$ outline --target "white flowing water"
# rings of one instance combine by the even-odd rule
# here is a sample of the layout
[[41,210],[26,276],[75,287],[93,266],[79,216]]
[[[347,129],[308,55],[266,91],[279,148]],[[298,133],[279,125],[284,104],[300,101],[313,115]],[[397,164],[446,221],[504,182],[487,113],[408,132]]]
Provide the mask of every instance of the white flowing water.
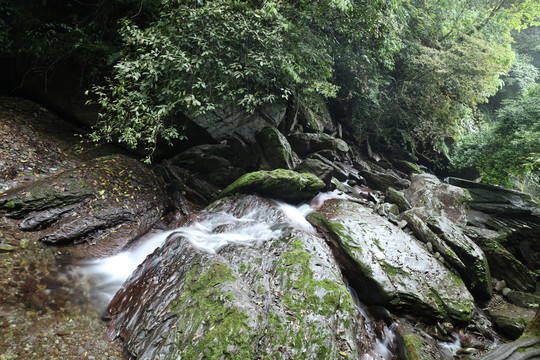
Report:
[[[384,325],[381,332],[379,337],[376,337],[375,343],[373,345],[373,352],[381,359],[387,360],[391,360],[394,358],[394,354],[390,349],[392,345],[395,341],[395,335],[391,328]],[[352,297],[356,304],[357,308],[365,320],[366,325],[371,331],[371,332],[375,333],[376,321],[370,313],[366,305],[360,301],[356,292],[352,287],[348,286],[348,289]]]
[[[194,248],[209,253],[216,253],[219,249],[228,244],[256,245],[266,241],[280,237],[283,231],[280,225],[256,221],[258,212],[254,211],[240,218],[225,212],[216,212],[208,216],[202,216],[201,220],[179,228],[149,236],[131,249],[111,257],[78,263],[77,274],[91,278],[95,285],[92,290],[92,295],[97,301],[99,306],[106,306],[120,288],[123,283],[144,260],[150,254],[163,244],[171,234],[179,234],[189,241]],[[336,192],[322,193],[314,198],[310,204],[303,204],[295,206],[279,201],[275,201],[279,208],[286,216],[286,220],[289,226],[310,233],[315,233],[315,228],[304,218],[323,203],[326,199],[343,197]]]

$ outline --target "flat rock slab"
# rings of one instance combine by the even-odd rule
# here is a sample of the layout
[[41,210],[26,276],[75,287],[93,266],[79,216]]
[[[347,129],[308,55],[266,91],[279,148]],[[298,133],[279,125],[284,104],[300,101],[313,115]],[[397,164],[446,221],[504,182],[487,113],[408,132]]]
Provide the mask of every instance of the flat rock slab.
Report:
[[462,280],[447,269],[438,261],[418,242],[396,226],[363,205],[343,200],[329,200],[316,212],[309,216],[310,221],[318,226],[338,248],[336,252],[341,253],[339,260],[349,280],[354,284],[361,299],[368,303],[386,306],[399,311],[409,311],[420,315],[451,320],[465,321],[469,319],[474,300]]
[[[208,210],[197,215],[198,222],[223,212],[242,219],[251,212],[253,221],[283,228],[283,235],[254,246],[231,244],[225,246],[213,254],[196,250],[191,241],[174,232],[164,245],[149,256],[127,281],[109,305],[108,312],[111,318],[109,338],[122,337],[130,354],[140,359],[176,358],[189,359],[203,358],[210,359],[297,359],[364,359],[364,355],[369,356],[372,339],[368,339],[359,313],[328,247],[323,240],[315,235],[286,228],[285,216],[274,203],[256,196],[242,196],[218,200]],[[233,225],[218,225],[213,231],[220,234],[232,228],[243,229],[250,221],[241,221]]]
[[85,244],[80,255],[103,256],[110,255],[120,250],[127,244],[150,228],[163,214],[168,205],[163,182],[138,161],[122,155],[113,155],[94,159],[73,169],[62,172],[53,176],[12,189],[0,195],[0,209],[12,218],[20,219],[19,228],[26,231],[41,231],[41,240],[46,243],[62,246],[80,244]]

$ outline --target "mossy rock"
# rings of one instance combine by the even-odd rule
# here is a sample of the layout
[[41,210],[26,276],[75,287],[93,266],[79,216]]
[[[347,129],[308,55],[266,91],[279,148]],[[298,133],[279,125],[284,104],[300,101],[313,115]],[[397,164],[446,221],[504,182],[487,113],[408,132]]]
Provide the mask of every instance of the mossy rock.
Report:
[[[318,359],[360,359],[371,347],[371,339],[366,339],[356,306],[342,279],[341,274],[328,246],[317,236],[286,228],[281,236],[263,243],[259,246],[227,245],[213,254],[198,251],[180,234],[170,237],[166,244],[151,255],[136,271],[115,297],[108,309],[111,320],[109,339],[121,335],[129,352],[138,359]],[[216,213],[228,213],[241,218],[256,207],[268,223],[282,223],[284,215],[272,202],[253,196],[244,195],[218,201],[197,217],[211,217]]]
[[512,304],[505,303],[493,308],[488,308],[488,313],[490,318],[496,329],[506,337],[509,339],[514,340],[520,337],[528,325],[530,321],[534,318],[536,311],[531,309],[527,309],[516,306]]
[[405,197],[403,193],[391,187],[389,187],[386,191],[385,195],[387,199],[388,202],[396,204],[400,212],[403,212],[408,210],[412,208],[409,202]]
[[271,171],[259,171],[245,174],[223,190],[219,197],[222,198],[233,195],[249,193],[255,193],[291,202],[300,202],[308,200],[315,196],[321,190],[325,187],[324,182],[314,175],[307,173],[299,173],[291,170],[279,169]]
[[279,130],[274,127],[267,127],[259,131],[255,136],[257,141],[261,149],[267,166],[271,169],[281,168],[284,169],[294,169],[294,164],[291,147],[285,136],[280,133]]
[[512,254],[501,245],[507,238],[505,233],[473,227],[465,228],[466,233],[483,251],[486,255],[492,276],[497,279],[504,280],[511,289],[531,292],[535,290],[536,286],[536,275],[529,269]]
[[356,288],[363,289],[358,295],[365,303],[385,306],[399,312],[411,312],[423,316],[447,320],[468,321],[473,305],[473,299],[462,280],[446,268],[414,239],[399,228],[363,205],[343,200],[329,200],[316,212],[309,215],[308,219],[329,237],[336,246],[335,251],[347,277]]
[[436,340],[431,337],[426,333],[418,329],[406,324],[399,324],[395,330],[399,358],[405,360],[446,360],[450,358],[441,347]]

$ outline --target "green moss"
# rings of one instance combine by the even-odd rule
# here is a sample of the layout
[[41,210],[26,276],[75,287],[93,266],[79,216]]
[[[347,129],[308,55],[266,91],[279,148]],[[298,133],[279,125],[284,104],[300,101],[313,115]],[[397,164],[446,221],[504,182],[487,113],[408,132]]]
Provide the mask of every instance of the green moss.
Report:
[[274,196],[281,199],[295,201],[308,199],[314,196],[317,192],[325,187],[324,183],[314,175],[306,173],[299,173],[294,171],[282,169],[277,169],[272,171],[259,171],[246,174],[242,176],[226,188],[220,193],[220,198],[239,194],[256,192],[265,195]]
[[8,202],[4,204],[4,207],[8,209],[15,209],[16,205],[14,200],[12,200],[8,201]]
[[454,258],[458,258],[458,257],[454,251],[448,248],[447,248],[445,252],[450,256]]
[[[176,314],[182,318],[180,325],[175,334],[176,349],[172,353],[182,358],[193,359],[202,357],[212,359],[223,357],[234,359],[255,358],[255,348],[252,343],[256,337],[247,323],[248,316],[235,307],[226,305],[235,299],[231,291],[224,292],[219,285],[235,279],[229,267],[225,263],[215,262],[206,271],[199,265],[193,266],[186,275],[185,284],[178,299],[170,305],[171,312]],[[232,346],[236,349],[234,354],[229,353],[227,346]]]
[[[343,300],[346,304],[342,304],[342,294],[348,292],[342,283],[338,284],[326,279],[320,281],[314,280],[314,276],[310,262],[313,256],[303,250],[295,248],[295,250],[284,252],[281,257],[281,263],[277,269],[287,280],[287,287],[289,290],[285,295],[284,300],[285,304],[290,310],[298,313],[302,313],[308,310],[312,312],[327,316],[333,315],[340,306],[345,306],[348,310],[352,310],[354,306],[348,296]],[[302,243],[296,240],[295,244],[297,248]]]

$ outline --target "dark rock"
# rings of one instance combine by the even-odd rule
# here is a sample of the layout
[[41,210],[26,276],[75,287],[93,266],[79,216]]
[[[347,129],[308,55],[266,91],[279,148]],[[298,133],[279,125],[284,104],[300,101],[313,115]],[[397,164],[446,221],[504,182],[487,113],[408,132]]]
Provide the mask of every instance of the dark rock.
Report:
[[520,291],[516,291],[512,290],[506,296],[507,300],[511,303],[517,306],[525,308],[529,308],[533,309],[538,307],[540,304],[540,296],[535,295],[528,293]]
[[[318,359],[337,359],[341,357],[360,360],[363,355],[370,356],[372,338],[368,337],[355,304],[344,283],[328,246],[317,236],[287,228],[281,237],[252,246],[236,244],[223,247],[215,254],[205,253],[194,249],[188,240],[178,234],[171,235],[165,244],[146,259],[117,294],[108,307],[108,313],[111,320],[108,338],[122,337],[130,354],[138,359],[177,358],[193,359],[201,357],[210,359],[227,358],[255,359],[260,358],[287,359],[295,358]],[[283,224],[286,216],[271,202],[252,195],[219,200],[197,217],[210,217],[223,212],[241,218],[250,212],[255,215],[254,221],[269,224]],[[238,221],[239,231],[247,224]]]
[[289,135],[288,139],[293,149],[298,155],[303,156],[308,155],[323,150],[331,150],[345,152],[349,151],[348,145],[343,140],[335,138],[328,134],[304,133],[297,132]]
[[473,302],[472,297],[459,277],[453,274],[432,257],[420,244],[400,229],[374,213],[363,205],[341,200],[330,200],[325,202],[322,208],[309,216],[309,220],[316,225],[324,232],[331,242],[338,259],[352,285],[362,291],[357,291],[359,298],[367,303],[386,306],[397,311],[407,311],[420,315],[443,319],[466,321],[470,316]]
[[320,133],[325,132],[332,135],[336,133],[337,129],[330,115],[323,98],[320,98],[318,102],[312,107],[310,107],[305,104],[301,104],[299,107],[298,122],[303,128],[305,132],[314,133]]
[[388,202],[396,204],[400,212],[404,212],[411,209],[411,205],[405,197],[403,193],[398,191],[391,187],[390,187],[386,190],[385,195]]
[[520,337],[529,323],[533,318],[535,314],[535,310],[518,307],[512,304],[504,303],[492,308],[488,308],[488,313],[495,327],[498,331],[509,339],[514,340]]
[[259,165],[262,159],[262,151],[259,146],[256,142],[249,142],[248,140],[237,134],[229,139],[230,146],[232,151],[238,160],[238,166],[247,171],[254,171],[259,169]]
[[394,165],[398,170],[408,175],[416,174],[420,174],[423,172],[417,164],[408,161],[402,160],[395,162]]
[[20,226],[24,229],[31,230],[47,227],[42,233],[41,240],[50,244],[67,245],[84,243],[84,247],[79,247],[84,255],[103,256],[110,255],[120,250],[133,240],[145,232],[162,216],[168,205],[163,182],[139,162],[125,156],[117,155],[98,158],[69,171],[10,190],[0,195],[0,207],[10,216],[23,219]]
[[436,340],[435,340],[426,333],[418,329],[406,324],[399,324],[395,329],[396,339],[397,337],[398,355],[400,359],[415,360],[449,360],[453,359],[452,353],[451,355],[448,350],[441,347]]
[[436,176],[424,173],[411,176],[411,185],[404,193],[412,207],[421,207],[426,217],[432,216],[445,216],[453,222],[459,225],[466,225],[468,217],[469,204],[472,199],[468,191],[459,187],[441,183]]
[[399,190],[408,188],[410,185],[410,181],[401,178],[390,172],[382,172],[370,170],[371,171],[363,170],[359,173],[366,179],[368,186],[369,186],[377,190],[384,191],[390,187],[392,187]]
[[[203,144],[191,148],[169,159],[164,161],[162,165],[171,170],[171,166],[191,170],[190,177],[196,177],[201,178],[217,187],[224,187],[226,186],[245,173],[245,170],[237,166],[237,162],[230,147],[225,144]],[[177,176],[173,176],[172,178],[186,182],[186,178],[181,179]],[[206,196],[210,201],[213,197]],[[176,172],[182,171],[178,169]],[[215,194],[215,190],[211,191]]]
[[259,171],[246,174],[241,177],[221,192],[220,197],[221,198],[241,193],[256,193],[265,195],[292,202],[299,202],[311,199],[325,186],[324,182],[312,174],[304,173],[300,173],[290,170],[278,169],[273,171]]
[[450,184],[464,188],[468,190],[472,198],[472,200],[470,204],[471,208],[488,214],[517,215],[532,215],[540,217],[540,206],[533,199],[531,195],[493,185],[484,184],[457,178],[451,178],[444,179]]
[[469,217],[469,223],[473,225],[503,232],[507,234],[507,240],[503,246],[520,261],[530,269],[535,270],[540,269],[540,243],[535,239],[540,239],[540,207],[530,195],[496,186],[477,183],[457,178],[448,178],[447,182],[468,188],[467,189],[472,195],[471,210]]
[[255,142],[255,134],[267,126],[271,126],[278,127],[285,117],[286,107],[284,104],[271,104],[251,114],[239,108],[216,109],[201,116],[191,117],[191,121],[206,130],[215,141],[219,141],[233,137],[236,134],[240,134],[242,137],[250,142]]
[[316,176],[320,179],[328,186],[330,183],[333,176],[334,171],[333,167],[321,161],[316,159],[309,158],[302,161],[294,170],[300,173],[308,173],[312,174]]
[[501,345],[496,347],[486,355],[480,358],[480,360],[535,360],[540,358],[540,336],[533,336],[531,337],[525,337],[513,342]]
[[440,216],[436,217],[432,216],[427,221],[427,225],[459,258],[465,265],[465,269],[462,270],[458,269],[462,278],[467,285],[470,291],[480,300],[489,300],[493,294],[490,271],[486,256],[479,246],[474,243],[469,237],[465,235],[462,229],[448,219]]
[[[173,194],[178,192],[188,200],[196,204],[204,206],[208,205],[216,197],[220,190],[216,185],[214,185],[203,179],[201,175],[195,172],[187,170],[171,163],[170,161],[164,160],[160,166],[156,167],[156,170],[167,182],[169,193]],[[216,179],[214,179],[217,183],[221,183],[226,180],[231,179],[236,179],[235,175],[240,176],[237,172],[228,173],[226,169],[222,169],[222,173],[215,175]],[[182,200],[175,206],[182,205]],[[222,179],[219,178],[220,175],[225,177]]]
[[486,255],[492,276],[498,279],[503,279],[510,288],[523,291],[534,291],[536,283],[536,278],[533,272],[531,271],[501,245],[506,239],[506,234],[490,230],[473,227],[466,227],[465,232],[483,251]]
[[342,182],[346,181],[347,180],[349,176],[348,172],[343,169],[342,167],[338,166],[336,161],[332,161],[322,156],[321,152],[318,152],[309,156],[310,159],[314,159],[322,162],[333,169],[333,176],[338,180]]
[[258,132],[255,136],[258,144],[262,150],[262,154],[266,164],[260,168],[264,170],[283,169],[293,170],[295,163],[292,153],[292,150],[290,145],[286,138],[274,127],[266,127]]
[[184,168],[202,173],[208,173],[217,168],[222,168],[233,167],[234,163],[230,160],[234,158],[230,146],[223,144],[203,144],[188,149],[179,154],[174,156],[168,160],[171,163]]

